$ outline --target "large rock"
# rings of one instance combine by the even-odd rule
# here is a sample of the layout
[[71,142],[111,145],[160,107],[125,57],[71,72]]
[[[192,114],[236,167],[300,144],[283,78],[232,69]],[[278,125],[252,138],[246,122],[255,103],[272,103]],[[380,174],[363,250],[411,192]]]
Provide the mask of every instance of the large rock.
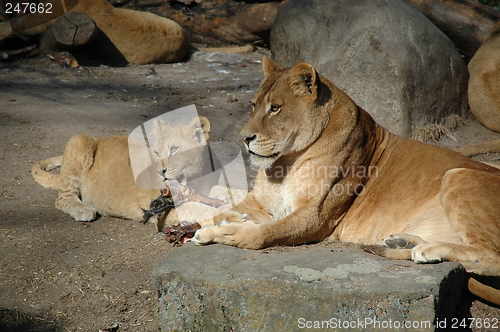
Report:
[[308,62],[350,96],[382,125],[393,132],[410,138],[415,129],[430,124],[439,123],[449,114],[465,115],[467,111],[467,68],[459,53],[448,38],[415,8],[401,0],[307,0],[290,0],[280,8],[271,33],[271,47],[273,59],[283,66],[290,66],[302,61]]
[[[459,263],[443,263],[435,265],[419,265],[409,261],[395,261],[368,254],[357,248],[332,248],[320,245],[309,248],[289,248],[285,253],[280,250],[254,251],[219,245],[201,247],[186,245],[168,256],[155,270],[159,299],[160,326],[163,331],[294,331],[316,324],[323,324],[323,330],[336,327],[338,331],[350,326],[362,331],[376,330],[430,330],[434,328],[432,324],[449,321],[461,294],[463,271]],[[405,321],[414,324],[410,328],[402,328]]]

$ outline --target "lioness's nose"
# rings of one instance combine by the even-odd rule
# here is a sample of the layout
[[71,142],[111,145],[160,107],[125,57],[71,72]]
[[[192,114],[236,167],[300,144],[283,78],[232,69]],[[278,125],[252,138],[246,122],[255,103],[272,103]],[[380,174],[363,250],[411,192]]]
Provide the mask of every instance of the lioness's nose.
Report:
[[254,135],[250,136],[247,136],[242,138],[245,143],[245,144],[249,145],[251,141],[253,141],[256,137],[255,133]]

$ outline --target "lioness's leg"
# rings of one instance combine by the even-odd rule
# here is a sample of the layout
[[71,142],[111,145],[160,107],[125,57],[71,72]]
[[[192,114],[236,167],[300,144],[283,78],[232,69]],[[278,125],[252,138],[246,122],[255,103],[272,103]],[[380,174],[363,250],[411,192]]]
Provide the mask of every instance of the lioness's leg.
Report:
[[322,222],[317,212],[312,208],[303,208],[295,211],[291,214],[282,219],[274,221],[261,223],[255,223],[251,218],[244,222],[228,223],[224,221],[217,225],[211,226],[205,226],[197,231],[192,241],[198,244],[220,243],[250,249],[259,249],[276,245],[289,245],[307,243],[321,241],[332,232],[333,225],[328,223]]
[[452,169],[445,174],[441,187],[440,200],[448,219],[457,235],[462,239],[463,245],[438,242],[432,242],[425,244],[421,244],[412,249],[412,259],[418,262],[433,262],[446,260],[453,261],[460,261],[469,272],[484,275],[500,275],[500,176],[480,171],[465,169]]
[[250,224],[271,222],[273,219],[269,212],[268,214],[262,204],[257,200],[252,192],[249,192],[241,202],[232,209],[224,211],[226,206],[221,207],[218,209],[225,212],[217,214],[212,218],[199,222],[202,226],[211,225],[216,225],[222,222],[227,223],[240,223],[249,222]]
[[82,173],[87,170],[92,166],[96,147],[96,139],[86,135],[76,135],[71,137],[64,151],[60,174],[60,187],[56,201],[56,207],[62,211],[68,214],[78,221],[90,221],[95,219],[96,213],[95,209],[81,201],[80,196],[80,190]]

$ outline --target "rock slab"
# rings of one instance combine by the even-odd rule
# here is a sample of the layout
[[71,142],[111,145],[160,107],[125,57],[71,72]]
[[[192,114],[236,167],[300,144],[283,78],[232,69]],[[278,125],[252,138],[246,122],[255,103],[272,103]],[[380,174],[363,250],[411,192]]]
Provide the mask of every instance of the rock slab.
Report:
[[402,0],[307,0],[291,0],[281,6],[271,32],[270,41],[273,60],[282,66],[288,67],[303,61],[311,63],[319,72],[335,84],[375,118],[385,128],[397,134],[411,138],[415,130],[431,124],[440,123],[450,114],[467,115],[467,67],[451,41],[418,10]]
[[[433,330],[435,323],[451,316],[460,298],[463,279],[463,270],[460,264],[450,262],[432,265],[421,265],[408,261],[389,260],[366,253],[357,248],[331,248],[324,246],[312,248],[292,248],[285,250],[254,251],[219,245],[200,247],[188,244],[170,254],[155,270],[159,300],[160,323],[162,331],[294,331],[321,325],[325,329],[353,327],[364,331],[386,329],[390,330]],[[413,325],[406,329],[404,323]]]

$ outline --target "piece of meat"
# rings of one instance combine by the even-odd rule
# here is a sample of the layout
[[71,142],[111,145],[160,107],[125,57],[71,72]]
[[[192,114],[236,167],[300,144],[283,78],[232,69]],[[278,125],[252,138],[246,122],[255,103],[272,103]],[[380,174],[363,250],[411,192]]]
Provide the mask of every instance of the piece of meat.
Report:
[[201,228],[200,224],[196,223],[192,223],[186,224],[187,223],[182,223],[178,225],[163,228],[163,231],[166,235],[166,239],[169,243],[173,243],[174,246],[181,246],[194,236],[196,230]]
[[175,180],[165,180],[166,188],[161,190],[159,197],[151,202],[149,209],[143,209],[143,222],[146,223],[153,217],[159,214],[165,213],[168,214],[175,206],[179,206],[187,202],[198,202],[208,206],[217,208],[225,204],[223,200],[216,199],[197,193],[191,188],[185,186]]
[[165,182],[170,191],[172,198],[178,206],[186,202],[197,202],[213,207],[219,207],[225,204],[223,200],[216,199],[197,193],[191,188],[185,186],[180,183],[176,180],[166,180]]

